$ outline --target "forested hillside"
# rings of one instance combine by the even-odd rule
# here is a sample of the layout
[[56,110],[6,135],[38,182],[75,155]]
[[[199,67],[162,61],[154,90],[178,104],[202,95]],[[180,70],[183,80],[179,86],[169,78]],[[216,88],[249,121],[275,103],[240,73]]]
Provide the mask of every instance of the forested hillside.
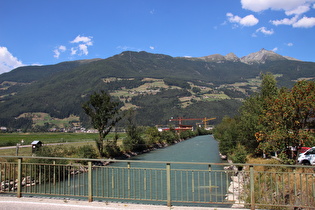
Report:
[[[44,66],[31,66],[21,67],[4,74],[0,74],[0,126],[25,129],[34,126],[34,113],[46,113],[53,119],[63,119],[72,116],[76,116],[78,121],[85,123],[87,119],[81,107],[82,103],[87,100],[87,96],[95,91],[104,90],[121,101],[121,105],[124,110],[133,107],[137,110],[137,124],[142,125],[166,125],[171,117],[191,117],[195,118],[212,117],[218,118],[212,123],[218,123],[225,115],[232,116],[236,114],[242,100],[258,90],[261,81],[260,74],[266,72],[270,72],[276,75],[279,85],[291,87],[295,80],[302,78],[311,79],[315,77],[315,63],[289,60],[273,60],[250,64],[235,60],[213,61],[197,58],[177,58],[166,55],[127,51],[109,58],[66,62],[54,65]],[[48,122],[47,127],[54,127],[53,123]]]

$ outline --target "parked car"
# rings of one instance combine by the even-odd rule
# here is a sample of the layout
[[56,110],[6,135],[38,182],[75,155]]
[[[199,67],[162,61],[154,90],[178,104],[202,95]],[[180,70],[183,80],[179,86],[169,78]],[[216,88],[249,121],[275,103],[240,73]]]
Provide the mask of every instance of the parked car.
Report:
[[309,149],[305,152],[300,154],[297,161],[299,164],[308,165],[315,165],[315,147],[313,147]]
[[310,147],[300,147],[299,152],[299,154],[303,153],[312,148]]

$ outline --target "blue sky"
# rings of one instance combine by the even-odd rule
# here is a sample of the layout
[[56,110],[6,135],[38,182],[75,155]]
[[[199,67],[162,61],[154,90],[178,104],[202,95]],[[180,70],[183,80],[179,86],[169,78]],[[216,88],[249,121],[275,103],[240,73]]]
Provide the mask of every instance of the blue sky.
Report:
[[43,65],[54,64],[65,61],[96,58],[106,58],[127,50],[166,54],[174,57],[183,56],[199,57],[218,53],[224,55],[233,52],[239,57],[258,51],[262,48],[274,51],[282,55],[293,57],[301,60],[315,62],[315,0],[0,0],[0,73],[7,72],[19,66],[28,65]]

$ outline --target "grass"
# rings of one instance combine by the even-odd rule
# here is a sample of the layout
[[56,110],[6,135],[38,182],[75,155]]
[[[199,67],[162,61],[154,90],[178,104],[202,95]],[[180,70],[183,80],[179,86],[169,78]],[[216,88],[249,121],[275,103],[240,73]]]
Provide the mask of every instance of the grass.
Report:
[[[0,133],[0,147],[7,146],[14,146],[18,143],[21,143],[22,140],[24,140],[24,145],[31,144],[32,141],[37,140],[41,141],[45,144],[52,143],[57,143],[76,142],[80,142],[93,141],[98,138],[98,134],[96,133],[61,133],[55,132],[57,133]],[[112,139],[115,133],[111,133],[107,135],[106,139]],[[120,138],[121,137],[122,138],[126,135],[123,133],[119,133]]]
[[[63,147],[77,147],[89,144],[95,145],[94,139],[98,138],[98,134],[94,133],[0,133],[0,147],[9,146],[16,146],[17,143],[21,143],[22,138],[24,141],[24,145],[30,145],[32,141],[37,140],[41,141],[45,144],[56,143],[70,143],[68,144],[63,144]],[[11,149],[0,149],[0,156],[16,156],[16,148]],[[18,153],[22,156],[27,156],[32,155],[32,151],[31,147],[20,147]],[[118,145],[122,144],[122,139],[127,135],[124,133],[119,133]],[[111,133],[107,135],[106,139],[113,139],[114,133]]]
[[41,141],[45,144],[50,143],[56,143],[73,142],[88,141],[92,141],[99,136],[97,135],[99,134],[91,133],[59,133],[55,132],[57,133],[0,133],[0,146],[14,146],[18,143],[21,143],[22,140],[24,140],[24,144],[31,144],[32,141],[37,140]]
[[[62,144],[62,148],[66,148],[75,147],[75,148],[86,145],[91,145],[95,146],[95,150],[96,149],[96,145],[94,141],[89,141],[87,142],[79,142],[64,144]],[[0,149],[0,156],[13,156],[17,155],[17,151],[16,148],[11,148],[13,149]],[[19,147],[18,154],[20,156],[32,156],[32,148],[30,147]],[[60,144],[56,144],[58,145],[49,145],[49,147],[53,147],[60,146]]]
[[45,123],[54,124],[61,128],[64,128],[70,125],[70,122],[78,122],[80,117],[72,115],[67,118],[61,119],[51,117],[49,114],[45,113],[35,112],[37,113],[24,113],[19,116],[20,117],[31,117],[35,125],[43,126]]
[[[294,167],[278,166],[282,164],[278,160],[272,159],[253,158],[249,158],[247,163],[252,164],[280,164],[277,166],[254,166],[255,171],[254,176],[255,202],[260,203],[262,208],[275,209],[291,209],[286,205],[291,205],[302,204],[308,206],[315,206],[314,193],[315,193],[314,188],[315,179],[313,175],[315,170],[312,168],[298,168]],[[247,196],[246,201],[249,202],[249,185],[245,185],[245,193]]]

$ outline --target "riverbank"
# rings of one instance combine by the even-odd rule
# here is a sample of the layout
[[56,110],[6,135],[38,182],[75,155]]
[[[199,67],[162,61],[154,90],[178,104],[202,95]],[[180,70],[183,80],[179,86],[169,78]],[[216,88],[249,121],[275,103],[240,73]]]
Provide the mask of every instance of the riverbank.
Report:
[[224,169],[226,170],[233,171],[232,173],[234,173],[234,176],[231,176],[231,181],[228,189],[227,200],[230,201],[234,201],[234,203],[232,206],[232,208],[244,208],[244,201],[241,200],[241,196],[244,190],[244,183],[245,183],[243,171],[239,171],[237,167],[235,166],[231,160],[228,160],[228,161],[231,165]]

